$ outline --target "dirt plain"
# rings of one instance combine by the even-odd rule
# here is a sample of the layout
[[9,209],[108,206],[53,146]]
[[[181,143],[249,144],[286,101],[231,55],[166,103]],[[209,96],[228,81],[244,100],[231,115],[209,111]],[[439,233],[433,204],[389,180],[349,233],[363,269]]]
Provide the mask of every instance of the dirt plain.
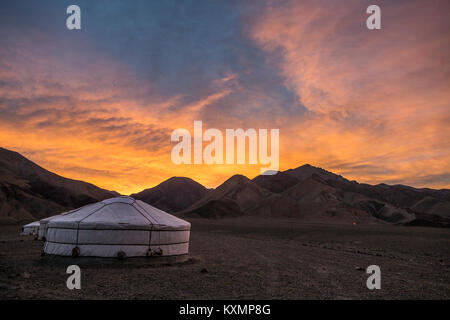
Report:
[[[43,243],[30,237],[19,237],[20,226],[0,226],[0,299],[450,299],[450,229],[396,226],[385,224],[362,225],[309,223],[285,219],[258,219],[249,217],[222,220],[190,219],[192,225],[189,262],[171,265],[150,265],[131,261],[81,265],[81,290],[69,290],[66,286],[66,267],[77,263],[76,259],[68,258],[66,263],[56,263],[43,260],[40,255]],[[381,269],[381,290],[368,290],[366,286],[366,268],[370,265],[378,265]]]

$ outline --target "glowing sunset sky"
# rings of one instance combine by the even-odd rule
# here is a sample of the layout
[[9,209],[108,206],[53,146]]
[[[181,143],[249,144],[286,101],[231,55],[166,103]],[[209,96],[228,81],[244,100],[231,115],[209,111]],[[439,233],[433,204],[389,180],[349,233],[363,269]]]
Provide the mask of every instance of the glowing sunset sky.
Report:
[[[84,180],[105,188],[127,194],[151,187],[172,176],[188,176],[209,187],[215,187],[233,174],[240,173],[252,178],[259,174],[260,165],[174,165],[169,155],[174,145],[170,140],[170,134],[176,127],[193,131],[193,120],[202,120],[204,128],[280,128],[280,171],[309,163],[362,182],[412,185],[416,187],[450,188],[450,0],[368,1],[364,0],[256,1],[41,1],[1,0],[0,5],[0,146],[19,152],[48,170],[70,178]],[[82,31],[68,31],[65,25],[66,7],[71,4],[80,5],[82,17]],[[366,7],[377,3],[382,9],[382,30],[369,31],[366,27]]]

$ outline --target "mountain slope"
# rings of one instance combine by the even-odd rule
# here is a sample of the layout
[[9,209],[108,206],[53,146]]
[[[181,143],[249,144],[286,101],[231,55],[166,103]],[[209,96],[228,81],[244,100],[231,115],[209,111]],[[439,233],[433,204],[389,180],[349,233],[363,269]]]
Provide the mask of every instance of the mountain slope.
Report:
[[136,194],[132,194],[131,197],[145,202],[162,210],[169,212],[176,212],[185,209],[193,204],[203,197],[208,193],[208,189],[191,179],[183,177],[173,177],[156,186],[142,191]]
[[[234,175],[217,188],[211,190],[188,178],[178,177],[171,178],[154,187],[132,195],[133,196],[163,210],[185,216],[195,216],[207,218],[217,218],[247,215],[275,217],[286,217],[321,222],[384,222],[407,225],[438,226],[450,227],[450,190],[418,189],[401,185],[372,185],[350,181],[339,175],[310,165],[304,165],[295,169],[291,169],[272,175],[259,176],[251,180],[241,175]],[[15,152],[0,148],[0,222],[16,222],[39,219],[90,203],[116,196],[117,193],[99,188],[89,183],[65,178],[46,170]]]
[[217,218],[218,217],[229,217],[241,215],[250,211],[261,203],[263,199],[271,195],[271,192],[262,188],[244,176],[240,175],[234,175],[217,188],[210,192],[204,197],[187,209],[180,212],[181,215],[188,216],[192,216],[199,215],[205,217]]
[[260,175],[253,179],[252,181],[257,184],[261,187],[270,191],[274,193],[280,193],[293,186],[299,182],[300,180],[287,172],[278,172],[274,175]]
[[[334,217],[341,214],[346,214],[345,219],[366,220],[372,220],[371,217],[388,222],[415,225],[426,225],[428,220],[431,225],[450,226],[450,190],[417,189],[412,187],[398,185],[390,186],[385,184],[375,185],[361,184],[355,181],[350,181],[341,176],[310,165],[305,165],[295,169],[291,169],[272,176],[259,176],[253,179],[254,182],[267,189],[277,193],[278,197],[272,197],[273,202],[279,203],[283,199],[284,206],[276,205],[283,213],[297,211],[297,216],[320,218],[330,215]],[[278,215],[276,209],[271,211],[271,215]],[[272,200],[267,199],[263,207]],[[267,214],[268,209],[261,210]],[[291,209],[286,207],[291,205]]]
[[34,219],[39,219],[90,203],[116,196],[117,193],[105,190],[97,187],[89,183],[65,178],[44,169],[16,152],[0,148],[0,221],[7,222],[16,222]]
[[346,200],[350,197],[343,192],[326,184],[322,178],[314,174],[282,192],[274,194],[268,198],[255,210],[251,214],[268,216],[296,218],[308,221],[321,222],[344,222],[348,223],[357,222],[377,222],[377,219],[369,212],[358,207],[349,205]]
[[272,175],[261,175],[252,180],[240,175],[233,176],[190,207],[180,212],[183,216],[199,216],[207,218],[230,217],[242,215],[249,215],[273,217],[285,217],[302,219],[307,221],[324,222],[367,223],[384,222],[408,225],[450,226],[450,190],[417,189],[400,185],[390,186],[385,184],[375,185],[361,184],[355,181],[350,181],[339,175],[310,165],[304,165],[295,169],[291,169]]

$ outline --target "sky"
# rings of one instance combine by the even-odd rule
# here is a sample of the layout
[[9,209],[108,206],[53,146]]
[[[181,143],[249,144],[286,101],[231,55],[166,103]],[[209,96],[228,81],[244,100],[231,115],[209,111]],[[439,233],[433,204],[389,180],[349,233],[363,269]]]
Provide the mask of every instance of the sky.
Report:
[[[171,150],[176,144],[169,139],[174,129],[184,128],[193,133],[193,120],[202,120],[204,128],[231,129],[279,129],[280,171],[309,163],[360,182],[371,183],[405,184],[417,187],[450,188],[450,2],[446,0],[373,0],[222,1],[206,0],[184,1],[133,1],[97,0],[45,1],[1,0],[0,5],[0,146],[18,152],[47,169],[63,176],[93,183],[103,188],[129,194],[151,187],[173,176],[187,176],[209,187],[216,187],[233,174],[243,174],[252,179],[259,174],[261,165],[176,165],[171,160]],[[370,30],[366,27],[367,7],[376,3],[381,9],[381,30]],[[81,30],[68,30],[66,8],[73,3],[81,8]]]

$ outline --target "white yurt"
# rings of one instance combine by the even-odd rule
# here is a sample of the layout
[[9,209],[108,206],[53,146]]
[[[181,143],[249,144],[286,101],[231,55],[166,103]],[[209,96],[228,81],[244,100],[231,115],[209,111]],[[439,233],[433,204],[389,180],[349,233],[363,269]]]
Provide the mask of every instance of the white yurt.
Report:
[[187,256],[189,247],[190,223],[171,215],[144,202],[128,197],[122,196],[98,202],[50,219],[48,223],[44,253],[51,255],[79,257],[116,257],[120,258],[129,257],[154,256]]
[[37,235],[39,230],[40,225],[39,221],[34,221],[34,222],[27,224],[22,227],[22,231],[20,235],[26,236],[24,235]]

